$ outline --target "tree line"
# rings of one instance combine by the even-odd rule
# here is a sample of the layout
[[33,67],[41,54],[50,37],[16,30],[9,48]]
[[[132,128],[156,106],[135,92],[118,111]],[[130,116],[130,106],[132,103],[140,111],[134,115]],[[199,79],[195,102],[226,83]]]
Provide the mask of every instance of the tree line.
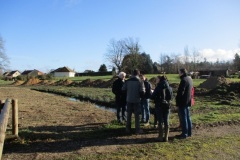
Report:
[[190,71],[194,72],[199,70],[211,68],[220,69],[230,69],[238,71],[240,70],[240,53],[236,53],[234,58],[233,56],[233,61],[222,61],[216,60],[216,62],[212,62],[208,61],[206,57],[201,57],[199,51],[195,49],[193,49],[190,51],[188,46],[185,46],[183,54],[177,54],[173,53],[169,54],[165,53],[160,53],[160,57],[158,62],[153,62],[149,54],[145,53],[146,52],[141,52],[141,47],[137,39],[129,38],[124,38],[126,39],[116,40],[113,39],[109,42],[107,51],[105,55],[106,59],[109,63],[112,68],[118,71],[123,71],[130,74],[132,70],[137,69],[146,74],[157,73],[178,73],[179,68],[183,67]]

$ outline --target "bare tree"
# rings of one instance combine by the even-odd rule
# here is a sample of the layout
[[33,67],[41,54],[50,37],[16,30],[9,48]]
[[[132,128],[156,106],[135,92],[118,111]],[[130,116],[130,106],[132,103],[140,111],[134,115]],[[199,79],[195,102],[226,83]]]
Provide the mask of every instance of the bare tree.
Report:
[[172,54],[174,66],[174,72],[177,73],[178,73],[179,70],[183,64],[182,65],[181,56],[182,55],[173,53]]
[[124,67],[126,68],[127,67],[131,67],[129,68],[133,71],[135,69],[140,69],[142,64],[142,58],[140,54],[140,50],[141,46],[140,47],[138,39],[134,39],[130,37],[125,39],[124,38],[125,48],[125,52],[128,57],[129,61],[129,63],[124,63]]
[[0,35],[0,69],[1,71],[6,69],[8,66],[10,62],[9,63],[9,58],[7,56],[5,52],[4,41]]
[[[106,59],[110,62],[111,66],[112,67],[116,67],[118,71],[121,71],[123,68],[123,61],[125,56],[128,55],[128,57],[127,58],[129,62],[134,65],[134,67],[130,69],[135,69],[135,67],[139,65],[140,61],[139,62],[140,51],[140,47],[139,43],[137,39],[129,38],[124,38],[126,39],[118,40],[119,41],[113,40],[115,39],[110,40],[110,44],[108,46],[108,50],[106,54],[105,55]],[[126,62],[124,67],[126,68]],[[127,67],[129,67],[128,65]]]
[[164,59],[166,55],[163,53],[160,54],[160,58],[159,62],[161,66],[160,70],[161,74],[163,71],[163,67],[162,66],[164,62]]
[[136,39],[135,40],[131,37],[124,39],[125,46],[125,50],[126,54],[140,54],[140,50],[141,46],[139,45],[139,41],[140,40]]
[[108,50],[106,54],[105,55],[106,59],[110,62],[111,66],[112,67],[116,67],[118,71],[121,71],[122,67],[122,62],[125,55],[125,42],[122,40],[117,41],[113,39],[111,40],[110,41],[110,42],[108,46]]
[[197,69],[197,65],[199,57],[199,52],[195,49],[197,48],[193,48],[192,56],[193,66],[194,64],[193,69],[195,72]]
[[188,71],[189,67],[189,51],[188,46],[185,46],[184,51],[184,59],[185,67]]

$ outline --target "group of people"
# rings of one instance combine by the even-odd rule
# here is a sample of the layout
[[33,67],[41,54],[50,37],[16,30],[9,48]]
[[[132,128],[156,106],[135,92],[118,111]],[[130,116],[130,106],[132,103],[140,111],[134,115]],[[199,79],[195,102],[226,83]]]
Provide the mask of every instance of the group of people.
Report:
[[[117,111],[117,119],[119,123],[126,122],[126,132],[131,134],[131,123],[132,115],[134,112],[135,122],[135,130],[136,134],[140,134],[144,132],[140,128],[140,113],[141,115],[141,122],[147,125],[149,124],[150,117],[149,102],[150,99],[154,100],[155,108],[155,113],[156,119],[158,123],[158,129],[159,133],[158,138],[159,141],[168,141],[169,129],[169,117],[171,105],[170,103],[171,99],[169,96],[171,88],[165,75],[161,76],[157,76],[156,81],[156,86],[154,90],[152,90],[152,86],[146,79],[145,75],[141,74],[139,70],[134,70],[131,76],[128,80],[125,80],[127,74],[123,72],[119,72],[118,79],[113,82],[112,92],[115,94],[115,100]],[[187,69],[179,69],[179,75],[181,80],[178,89],[176,97],[176,105],[178,108],[180,124],[182,128],[182,133],[176,136],[177,138],[182,139],[192,136],[192,125],[189,108],[192,103],[192,93],[193,83],[191,77],[187,76]]]

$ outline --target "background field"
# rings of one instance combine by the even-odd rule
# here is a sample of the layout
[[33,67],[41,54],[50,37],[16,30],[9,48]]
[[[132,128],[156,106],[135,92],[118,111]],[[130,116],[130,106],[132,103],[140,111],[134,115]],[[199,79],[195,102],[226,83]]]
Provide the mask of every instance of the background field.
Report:
[[[156,141],[157,130],[153,127],[154,117],[151,113],[150,126],[141,126],[145,134],[139,135],[134,135],[134,117],[132,121],[133,130],[132,134],[125,134],[125,125],[117,123],[115,113],[96,107],[96,104],[102,104],[110,107],[114,107],[114,96],[110,88],[79,87],[55,85],[19,85],[21,86],[9,85],[13,82],[0,81],[0,97],[3,99],[9,97],[19,99],[19,130],[20,140],[10,140],[5,142],[4,151],[4,159],[57,159],[59,160],[86,159],[170,159],[201,159],[240,159],[240,113],[239,92],[228,91],[228,88],[220,88],[212,92],[200,89],[196,86],[205,81],[205,79],[193,80],[196,87],[195,106],[191,107],[191,111],[193,124],[193,135],[191,138],[184,140],[175,139],[174,136],[181,133],[173,129],[179,125],[179,121],[174,101],[171,109],[170,120],[170,137],[169,143],[161,143]],[[108,80],[113,76],[102,76],[100,77],[76,77],[71,79],[75,81],[82,81],[88,78],[95,80],[99,79]],[[179,83],[178,75],[167,75],[170,83]],[[73,97],[82,101],[73,101],[68,98]],[[147,75],[148,80],[157,75]],[[155,104],[151,103],[152,112]],[[11,132],[8,127],[8,135]],[[11,121],[8,125],[11,126]]]

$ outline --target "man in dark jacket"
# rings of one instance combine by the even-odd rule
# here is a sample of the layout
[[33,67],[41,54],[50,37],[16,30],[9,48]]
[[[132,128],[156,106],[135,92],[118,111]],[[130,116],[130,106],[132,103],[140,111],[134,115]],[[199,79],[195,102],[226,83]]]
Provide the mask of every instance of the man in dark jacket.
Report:
[[140,125],[139,116],[141,112],[140,105],[140,98],[144,95],[145,91],[145,88],[143,82],[139,78],[140,73],[139,70],[135,70],[134,69],[133,74],[126,82],[123,86],[122,90],[127,93],[127,100],[126,98],[127,104],[127,117],[126,132],[129,133],[130,133],[131,129],[131,121],[132,113],[136,114],[135,115],[135,124],[136,134],[142,133],[142,130],[140,130]]
[[192,133],[192,125],[189,108],[191,105],[191,101],[192,97],[191,92],[193,87],[193,83],[191,77],[187,76],[187,70],[185,69],[180,69],[179,73],[181,81],[177,92],[176,101],[176,106],[177,106],[179,110],[179,114],[182,127],[182,134],[178,135],[177,138],[184,139],[188,137],[191,137]]
[[126,95],[123,91],[122,93],[122,88],[125,82],[125,79],[126,73],[122,72],[120,72],[118,76],[118,79],[114,81],[112,88],[112,91],[115,95],[115,102],[117,110],[117,119],[118,123],[123,123],[121,122],[126,121]]
[[144,74],[142,74],[139,76],[140,78],[144,83],[145,89],[145,93],[143,97],[141,99],[141,110],[142,118],[141,122],[144,123],[146,124],[144,125],[149,125],[150,112],[149,107],[149,99],[151,95],[151,85],[146,78]]

